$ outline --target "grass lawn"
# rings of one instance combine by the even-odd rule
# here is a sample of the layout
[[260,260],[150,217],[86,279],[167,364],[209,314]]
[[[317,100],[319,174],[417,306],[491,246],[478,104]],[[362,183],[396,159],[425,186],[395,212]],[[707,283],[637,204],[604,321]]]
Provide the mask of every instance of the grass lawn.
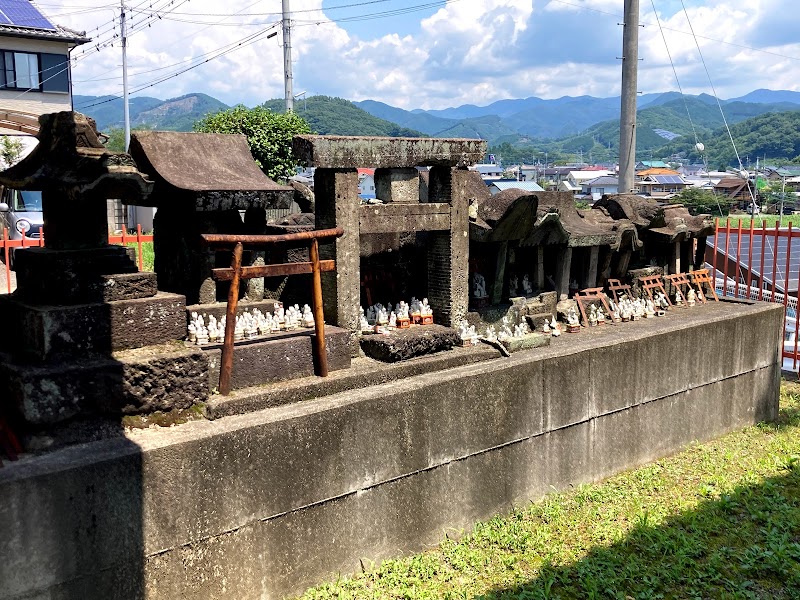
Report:
[[[762,226],[762,223],[766,223],[767,228],[773,228],[780,218],[780,227],[787,227],[791,222],[793,229],[800,226],[800,215],[785,215],[781,217],[778,215],[758,215],[755,219],[754,227],[759,230]],[[751,220],[750,215],[731,215],[728,217],[731,227],[737,227],[741,219],[742,227],[749,229]],[[720,218],[720,224],[724,225],[724,218]]]
[[[143,266],[140,266],[140,270],[152,272],[154,271],[154,255],[153,242],[143,242],[142,246]],[[129,247],[137,248],[137,244],[134,242],[130,242],[125,245]],[[138,249],[137,252],[137,256],[136,260],[138,265]]]
[[445,539],[438,548],[422,554],[376,565],[357,575],[309,590],[301,597],[306,600],[365,598],[408,599],[438,598],[486,600],[556,598],[572,599],[607,598],[634,600],[655,598],[702,599],[800,598],[800,384],[782,384],[780,422],[750,427],[705,444],[695,445],[678,454],[596,484],[553,495],[476,526],[473,532],[456,541]]

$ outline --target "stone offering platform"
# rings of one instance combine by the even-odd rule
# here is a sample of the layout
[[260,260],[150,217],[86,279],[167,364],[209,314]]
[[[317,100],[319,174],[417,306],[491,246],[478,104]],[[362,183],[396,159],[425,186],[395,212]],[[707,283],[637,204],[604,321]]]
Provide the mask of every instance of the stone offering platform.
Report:
[[[479,520],[564,487],[595,481],[745,425],[778,417],[782,306],[723,302],[668,312],[667,317],[591,329],[554,339],[549,346],[432,372],[396,372],[397,379],[382,379],[380,370],[367,371],[362,389],[337,391],[349,376],[347,371],[333,372],[326,396],[164,429],[135,430],[123,437],[73,446],[38,456],[24,456],[0,469],[0,599],[37,598],[281,598],[342,573],[358,572],[361,560],[375,561],[423,549],[443,539],[445,530],[467,528]],[[385,367],[400,369],[458,354],[454,351]],[[303,388],[305,380],[279,383],[290,401],[292,384]],[[228,402],[245,397],[245,392],[234,392]],[[252,408],[260,404],[251,389]]]

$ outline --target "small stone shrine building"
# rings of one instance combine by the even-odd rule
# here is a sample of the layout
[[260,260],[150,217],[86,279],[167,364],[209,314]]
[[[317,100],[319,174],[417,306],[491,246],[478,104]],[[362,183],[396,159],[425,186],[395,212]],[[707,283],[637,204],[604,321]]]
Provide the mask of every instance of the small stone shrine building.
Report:
[[[215,282],[211,277],[211,268],[230,266],[230,252],[212,253],[202,245],[200,235],[211,233],[236,234],[264,234],[266,226],[266,208],[290,208],[294,192],[291,187],[277,184],[265,175],[255,162],[243,135],[149,131],[137,131],[132,134],[130,152],[138,167],[153,180],[153,191],[148,197],[139,199],[136,203],[157,208],[154,223],[155,267],[159,289],[185,295],[189,304],[207,304],[226,299],[227,286]],[[263,298],[263,279],[248,281],[247,296],[255,300],[259,284]],[[252,253],[244,264],[263,264],[263,257]]]
[[624,221],[633,223],[638,231],[638,235],[644,244],[642,254],[633,260],[634,265],[644,267],[655,265],[663,269],[664,273],[674,274],[702,268],[707,237],[715,232],[714,219],[709,215],[691,215],[683,204],[665,204],[653,199],[631,194],[620,195],[604,196],[593,205],[594,209],[603,211],[619,222]]
[[[603,210],[577,209],[571,192],[531,192],[515,189],[509,189],[481,201],[470,227],[472,270],[483,273],[489,283],[491,304],[506,302],[510,296],[522,295],[521,282],[528,275],[535,295],[547,291],[556,291],[558,297],[583,288],[602,286],[608,277],[624,275],[627,263],[619,257],[641,247],[635,226],[627,219],[614,220]],[[514,277],[519,287],[515,291],[510,282]]]
[[[361,303],[361,266],[372,254],[393,253],[398,236],[414,235],[414,242],[424,249],[425,258],[412,274],[403,273],[389,274],[396,277],[413,277],[419,297],[428,297],[436,322],[454,327],[466,316],[468,301],[469,224],[467,183],[470,176],[467,167],[481,160],[486,150],[486,141],[470,139],[388,138],[303,135],[294,137],[294,153],[301,162],[316,167],[314,183],[316,229],[342,227],[346,233],[320,252],[336,260],[336,272],[323,274],[323,293],[326,321],[355,332],[359,330],[359,307]],[[375,168],[377,204],[361,204],[358,193],[358,168]],[[420,175],[417,167],[429,167],[426,201],[420,202]],[[403,298],[386,298],[395,303]]]

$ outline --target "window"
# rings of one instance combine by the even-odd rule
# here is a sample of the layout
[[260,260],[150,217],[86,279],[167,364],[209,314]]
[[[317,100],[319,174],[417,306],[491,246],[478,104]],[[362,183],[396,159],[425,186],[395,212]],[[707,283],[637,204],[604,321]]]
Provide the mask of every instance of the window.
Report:
[[64,93],[69,93],[69,64],[67,55],[44,53],[31,53],[0,50],[0,89],[12,89],[33,90],[45,92]]
[[39,54],[20,52],[2,51],[3,61],[3,67],[2,77],[0,81],[0,87],[12,89],[40,89],[40,81]]

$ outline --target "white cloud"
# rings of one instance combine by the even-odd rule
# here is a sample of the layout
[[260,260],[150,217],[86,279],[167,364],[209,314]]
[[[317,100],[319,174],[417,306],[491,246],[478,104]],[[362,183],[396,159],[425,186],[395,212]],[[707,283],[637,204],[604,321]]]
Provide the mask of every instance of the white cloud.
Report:
[[[468,103],[483,104],[509,97],[583,95],[610,96],[618,94],[622,3],[618,0],[453,0],[423,20],[407,35],[358,36],[347,32],[347,23],[332,23],[321,10],[322,0],[292,0],[293,19],[292,46],[296,91],[340,96],[354,100],[371,98],[406,108],[440,108]],[[719,95],[726,99],[757,88],[800,89],[800,82],[793,76],[800,58],[800,44],[797,40],[798,10],[787,0],[750,0],[746,5],[722,0],[686,0],[688,12]],[[223,6],[210,0],[175,1],[171,12],[130,38],[129,55],[132,90],[209,57],[280,19],[280,3],[233,0]],[[240,102],[250,105],[283,95],[283,62],[280,33],[275,37],[247,45],[139,93],[166,98],[196,91],[206,92],[230,104]],[[679,2],[656,0],[669,47],[685,92],[710,92],[710,86]],[[649,2],[643,2],[639,86],[643,92],[665,91],[678,88]],[[115,47],[90,52],[73,69],[77,94],[121,94],[120,53],[117,39]],[[108,22],[115,13],[107,9],[89,13],[55,16],[75,11],[76,1],[90,5],[90,0],[63,0],[69,8],[41,5],[57,22],[76,29],[90,29]],[[370,12],[409,6],[399,0]],[[98,43],[109,37],[89,31]],[[133,13],[134,27],[144,16]],[[767,52],[739,47],[752,46]],[[383,31],[391,21],[382,21]],[[167,0],[153,1],[156,7]]]

